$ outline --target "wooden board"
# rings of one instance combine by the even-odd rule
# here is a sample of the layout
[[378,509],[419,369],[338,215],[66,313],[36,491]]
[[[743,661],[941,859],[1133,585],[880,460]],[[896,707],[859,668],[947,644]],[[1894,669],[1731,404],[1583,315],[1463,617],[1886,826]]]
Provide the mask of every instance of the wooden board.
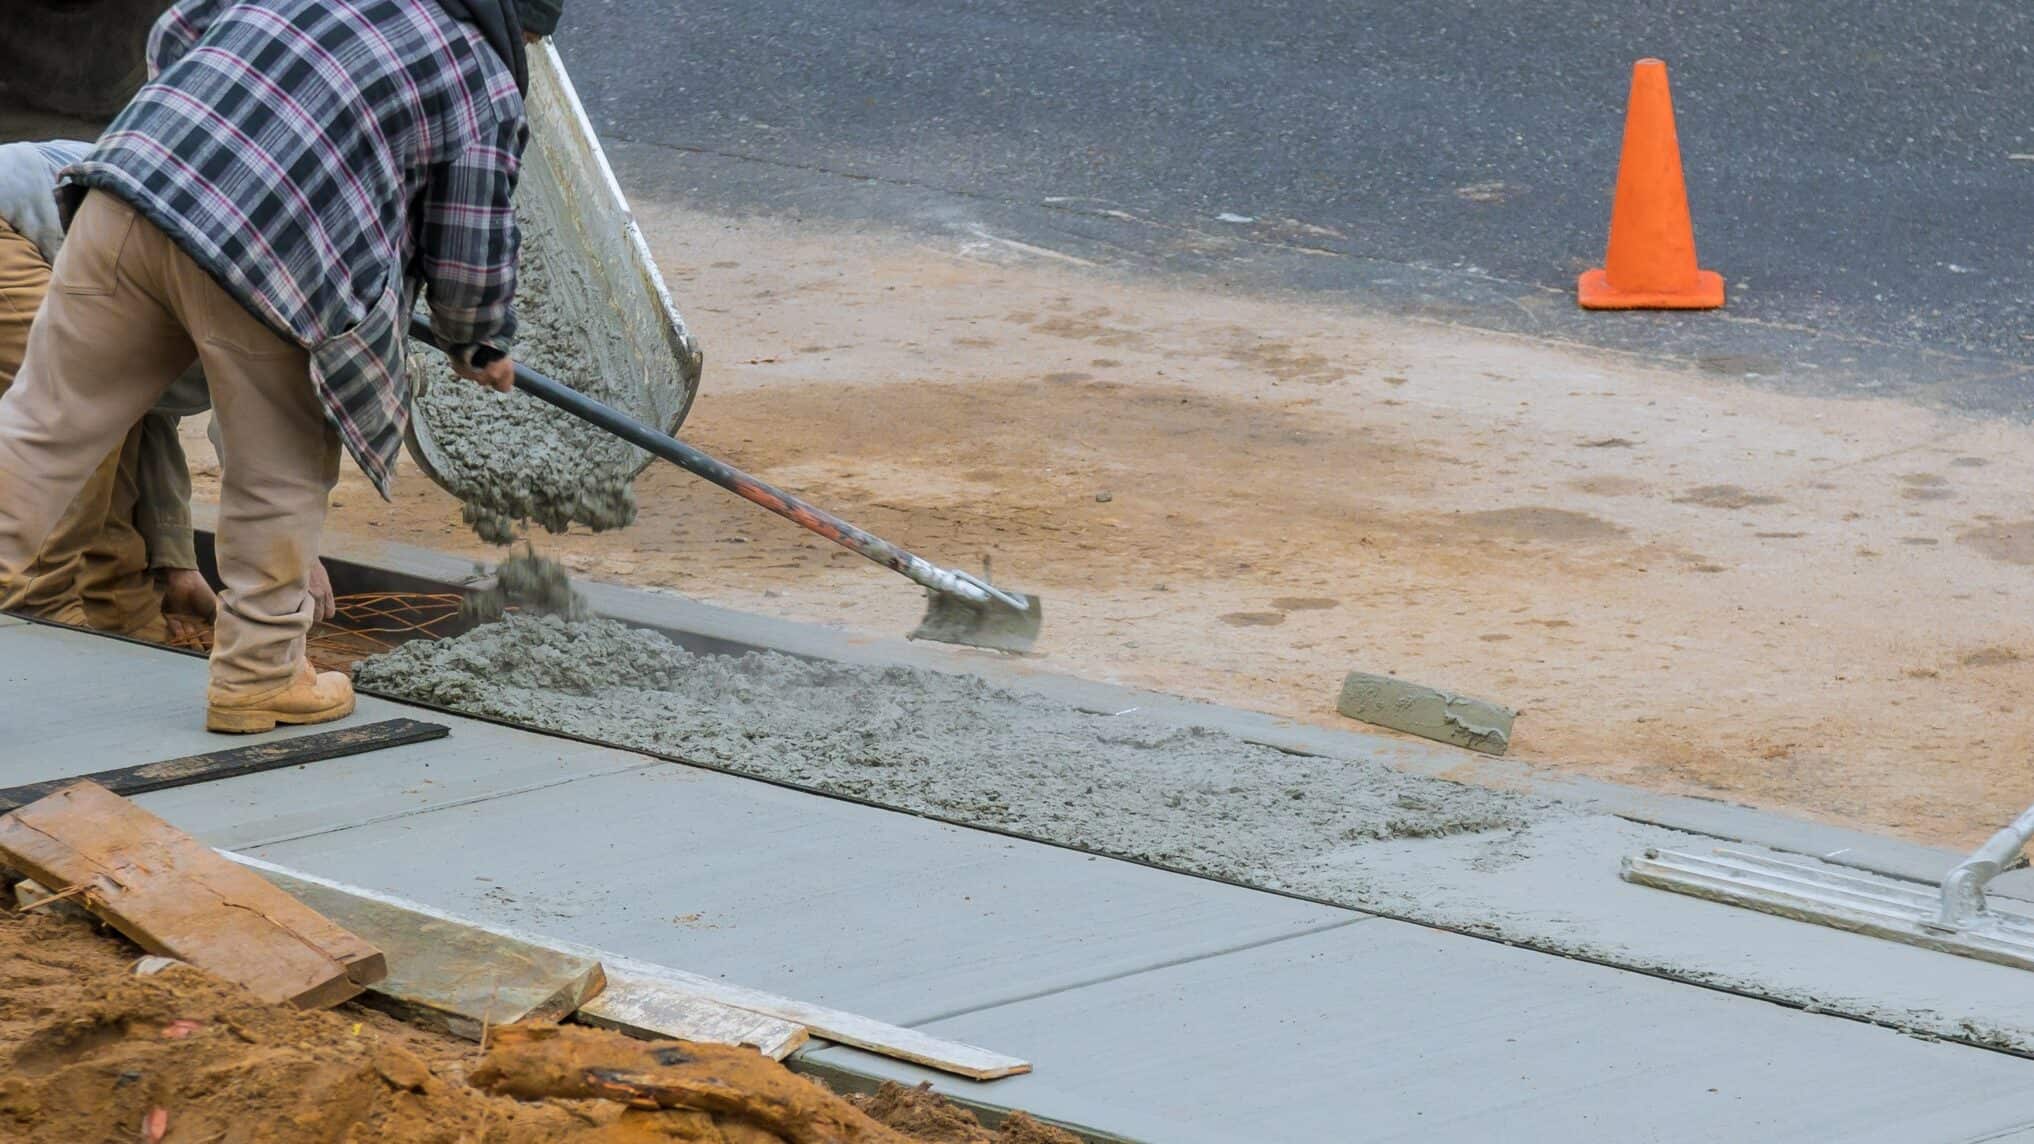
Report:
[[599,960],[559,951],[470,925],[425,914],[275,870],[263,870],[266,880],[382,949],[390,966],[386,978],[370,987],[368,1002],[428,1028],[478,1042],[486,1028],[521,1022],[558,1022],[601,993],[607,981]]
[[808,1041],[811,1032],[804,1025],[725,1005],[655,979],[635,974],[610,973],[607,990],[579,1010],[576,1021],[645,1038],[674,1038],[686,1041],[749,1046],[780,1062]]
[[75,782],[88,780],[118,795],[127,796],[354,755],[386,748],[444,738],[451,732],[445,725],[400,718],[240,747],[0,789],[0,812],[15,810]]
[[671,991],[806,1026],[814,1036],[971,1079],[988,1080],[1031,1072],[1032,1064],[1021,1059],[854,1014],[607,953],[579,945],[460,919],[420,904],[292,870],[243,855],[225,853],[224,857],[265,873],[276,873],[395,904],[404,908],[507,935],[550,948],[597,958],[612,977],[650,980]]
[[784,997],[698,975],[614,957],[607,962],[616,974],[638,974],[660,980],[671,989],[687,991],[698,997],[807,1026],[814,1036],[970,1079],[989,1080],[1032,1072],[1031,1063],[980,1047],[941,1038],[828,1007]]
[[157,817],[90,781],[81,781],[0,817],[0,863],[60,892],[83,887],[72,899],[153,954],[174,957],[242,986],[264,1000],[322,1009],[349,999],[387,973],[383,953],[244,868],[230,862]]

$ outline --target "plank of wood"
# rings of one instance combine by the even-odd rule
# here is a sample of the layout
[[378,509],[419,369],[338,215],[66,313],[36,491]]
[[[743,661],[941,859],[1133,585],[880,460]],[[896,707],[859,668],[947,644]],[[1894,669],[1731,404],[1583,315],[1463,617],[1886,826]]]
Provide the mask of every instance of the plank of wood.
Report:
[[836,1009],[776,995],[683,971],[613,956],[607,963],[613,973],[639,975],[659,980],[668,986],[726,1005],[806,1025],[814,1036],[974,1080],[990,1080],[1032,1072],[1030,1062],[966,1043],[949,1040]]
[[664,1038],[752,1047],[775,1060],[783,1060],[809,1040],[810,1033],[806,1026],[701,998],[695,993],[639,974],[609,974],[608,989],[578,1010],[575,1021],[650,1039]]
[[351,999],[387,973],[382,953],[249,870],[235,864],[140,807],[94,783],[83,780],[0,817],[0,864],[59,892],[83,888],[71,898],[151,953],[174,957],[244,987],[266,1001],[320,1009]]
[[451,730],[445,725],[398,718],[334,730],[64,778],[41,781],[0,790],[0,812],[15,810],[73,783],[86,779],[116,794],[127,796],[337,758],[447,737]]
[[402,908],[389,902],[344,891],[275,869],[259,872],[279,888],[382,949],[390,966],[387,977],[370,987],[368,1002],[428,1028],[478,1042],[486,1028],[521,1022],[558,1022],[604,991],[606,976],[598,959],[551,949],[478,927]]
[[597,958],[611,976],[653,980],[676,991],[737,1008],[807,1026],[814,1036],[971,1079],[988,1080],[1031,1072],[1030,1062],[966,1043],[949,1040],[847,1012],[776,995],[558,940],[468,921],[421,904],[282,867],[244,855],[222,852],[226,857],[263,873],[272,871],[395,904],[408,909],[508,935],[546,947]]

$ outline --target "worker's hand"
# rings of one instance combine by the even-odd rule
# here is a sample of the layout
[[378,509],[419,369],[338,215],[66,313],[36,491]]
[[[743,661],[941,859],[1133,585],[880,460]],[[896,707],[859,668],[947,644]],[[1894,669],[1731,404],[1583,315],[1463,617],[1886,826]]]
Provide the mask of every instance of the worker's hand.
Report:
[[194,569],[165,569],[163,573],[163,610],[165,614],[197,618],[209,621],[216,618],[218,600],[216,594],[200,572]]
[[501,393],[507,393],[513,389],[515,364],[512,358],[501,357],[482,367],[474,368],[453,360],[452,369],[460,377]]
[[308,590],[314,605],[314,622],[325,622],[332,619],[336,611],[334,591],[327,571],[321,560],[314,560],[311,566]]

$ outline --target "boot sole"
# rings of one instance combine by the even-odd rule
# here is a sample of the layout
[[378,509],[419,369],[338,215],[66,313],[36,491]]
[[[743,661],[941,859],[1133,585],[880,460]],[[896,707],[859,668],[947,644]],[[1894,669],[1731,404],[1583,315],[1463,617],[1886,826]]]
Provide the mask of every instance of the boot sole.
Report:
[[303,713],[287,713],[261,709],[224,709],[208,706],[206,727],[209,732],[229,734],[253,734],[273,730],[278,724],[297,725],[309,725],[335,721],[352,714],[356,706],[356,698],[350,697],[342,706],[323,711]]

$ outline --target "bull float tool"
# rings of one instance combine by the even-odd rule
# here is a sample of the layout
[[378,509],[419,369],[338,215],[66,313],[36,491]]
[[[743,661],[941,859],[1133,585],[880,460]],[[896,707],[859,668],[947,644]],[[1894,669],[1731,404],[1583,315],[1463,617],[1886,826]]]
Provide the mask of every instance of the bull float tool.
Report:
[[[919,584],[929,595],[926,615],[909,637],[1017,653],[1033,648],[1043,622],[1040,597],[1005,590],[967,572],[943,568],[649,426],[519,363],[515,364],[515,388],[789,520]],[[412,315],[410,332],[413,339],[443,350],[427,321]]]
[[2030,807],[1956,866],[1936,885],[1840,866],[1811,857],[1737,847],[1719,847],[1708,853],[1653,848],[1623,860],[1623,879],[1802,921],[2024,969],[2034,969],[2034,909],[2009,907],[1986,897],[1985,888],[1992,878],[2013,865],[2034,834],[2034,807]]

